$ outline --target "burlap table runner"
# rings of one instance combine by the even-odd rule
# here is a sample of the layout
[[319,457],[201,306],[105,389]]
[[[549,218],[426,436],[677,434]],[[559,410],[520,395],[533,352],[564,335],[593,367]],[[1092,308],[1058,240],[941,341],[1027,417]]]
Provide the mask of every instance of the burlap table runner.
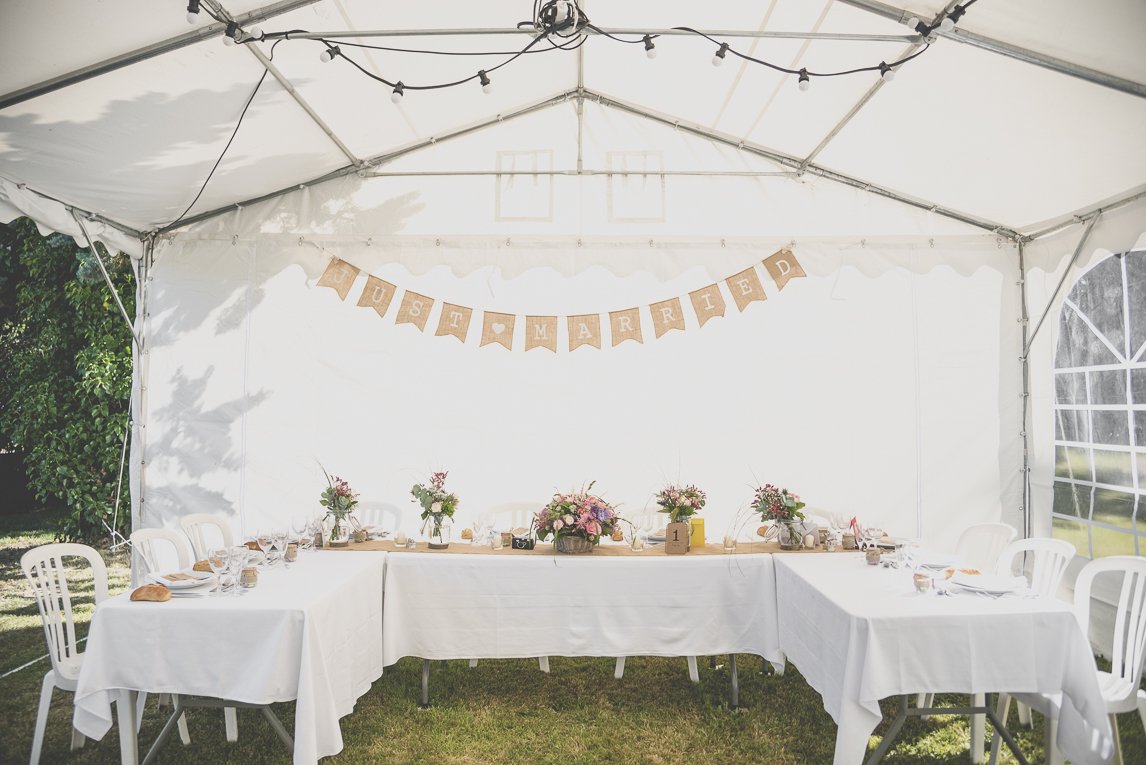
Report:
[[[351,541],[347,547],[337,548],[326,547],[323,551],[362,551],[413,552],[437,554],[490,555],[518,556],[527,555],[557,555],[550,543],[539,543],[534,550],[513,550],[507,546],[500,550],[474,546],[467,540],[451,543],[447,550],[430,550],[425,542],[419,542],[414,550],[396,546],[392,540],[373,540],[360,543]],[[811,550],[782,550],[778,542],[739,542],[735,551],[726,552],[722,544],[714,543],[692,548],[686,555],[713,555],[778,553],[787,554],[828,554],[822,547]],[[597,556],[667,557],[664,545],[646,547],[644,551],[634,552],[626,545],[600,545],[592,552],[584,555]],[[838,548],[836,553],[849,552]]]

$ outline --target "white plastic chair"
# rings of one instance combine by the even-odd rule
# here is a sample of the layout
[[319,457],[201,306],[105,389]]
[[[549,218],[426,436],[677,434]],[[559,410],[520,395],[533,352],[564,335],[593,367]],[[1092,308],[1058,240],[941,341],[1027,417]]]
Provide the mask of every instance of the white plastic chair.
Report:
[[[191,514],[181,517],[180,522],[181,526],[190,541],[196,561],[205,560],[208,556],[208,550],[220,547],[229,547],[234,544],[231,530],[226,520],[218,516],[207,514]],[[207,526],[213,526],[217,528],[221,536],[221,545],[207,540],[204,531]]]
[[[108,590],[106,566],[96,550],[82,544],[51,544],[29,550],[21,557],[21,567],[32,588],[41,616],[52,668],[44,675],[30,760],[31,765],[37,765],[40,759],[48,715],[54,688],[75,693],[84,656],[77,648],[71,600],[62,559],[66,556],[83,557],[91,566],[94,585],[94,600],[96,607],[108,598]],[[73,727],[71,747],[73,751],[82,747],[87,739]]]
[[[401,528],[402,512],[400,508],[380,502],[360,502],[354,509],[354,514],[362,525],[392,531],[396,531]],[[393,519],[392,524],[386,521],[387,515]]]
[[[169,543],[174,548],[177,569],[183,569],[190,566],[186,545],[183,538],[175,532],[165,529],[138,529],[130,535],[131,547],[137,556],[143,574],[157,574],[166,570],[170,571],[172,567],[163,565],[159,542]],[[179,734],[184,745],[191,744],[185,714],[178,721]],[[167,702],[167,694],[159,694],[159,706],[164,706]],[[171,694],[172,704],[178,704],[179,700],[178,694]],[[141,709],[145,703],[146,694],[142,693],[139,703]],[[142,715],[137,715],[137,720],[141,721]]]
[[[531,528],[534,515],[542,508],[537,503],[508,503],[489,508],[483,515],[483,522],[492,528],[508,527],[506,531],[519,528]],[[548,656],[538,657],[539,668],[542,672],[549,673],[550,669]],[[472,669],[478,665],[478,659],[469,659],[469,665]]]
[[[1042,596],[1055,598],[1068,565],[1076,554],[1076,546],[1064,540],[1044,538],[1032,538],[1011,542],[1003,551],[998,560],[995,575],[1013,576],[1015,560],[1020,561],[1020,574],[1025,566],[1026,553],[1033,553],[1031,573],[1029,577],[1030,588]],[[997,715],[1004,724],[1007,718],[1011,697],[1008,693],[999,693]],[[1025,704],[1017,701],[1020,723],[1031,727],[1030,708]],[[996,763],[1001,745],[1001,736],[993,736],[990,763]]]
[[[1138,689],[1146,651],[1146,558],[1138,556],[1111,556],[1090,562],[1083,567],[1075,583],[1074,600],[1075,613],[1084,632],[1089,632],[1092,584],[1096,576],[1108,572],[1122,575],[1114,626],[1110,673],[1095,668],[1114,736],[1114,750],[1110,765],[1123,765],[1116,714],[1138,710],[1146,727],[1146,691]],[[1064,759],[1055,742],[1058,716],[1062,701],[1061,694],[1015,694],[1014,696],[1045,716],[1047,762],[1061,765]]]
[[[984,523],[971,526],[962,533],[956,546],[956,556],[966,565],[985,573],[994,572],[1003,549],[1016,538],[1018,533],[1016,529],[1008,524],[1000,523]],[[985,759],[985,715],[975,714],[970,719],[971,759],[972,763],[982,763]],[[931,707],[934,694],[918,694],[917,707]],[[985,693],[974,693],[972,697],[972,706],[982,707],[985,703]]]
[[[668,523],[669,515],[657,512],[661,509],[657,505],[620,514],[622,518],[632,524],[638,529],[647,533],[658,531]],[[699,676],[696,656],[687,656],[686,659],[690,680],[695,683],[699,683]],[[623,678],[627,657],[621,656],[616,658],[614,677],[619,680]]]

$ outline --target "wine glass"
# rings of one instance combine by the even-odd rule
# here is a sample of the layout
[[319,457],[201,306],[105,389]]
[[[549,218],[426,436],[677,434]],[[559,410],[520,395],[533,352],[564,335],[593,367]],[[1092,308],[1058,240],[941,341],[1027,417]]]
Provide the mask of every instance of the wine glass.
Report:
[[265,565],[267,569],[275,568],[275,562],[273,557],[274,547],[274,531],[269,527],[262,527],[258,530],[256,540],[258,545],[265,557]]
[[288,542],[288,534],[285,529],[277,528],[272,531],[272,543],[280,565],[285,568],[286,566],[286,553]]
[[248,556],[251,551],[244,545],[241,545],[228,548],[229,558],[228,572],[232,580],[231,593],[232,596],[237,596],[241,594],[241,589],[237,586],[240,578],[245,567]]
[[304,514],[294,514],[291,520],[291,529],[297,536],[301,547],[302,538],[305,534],[310,524],[310,518]]
[[230,577],[231,555],[229,548],[210,550],[207,560],[212,571],[219,577],[219,587],[210,594],[214,597],[228,596],[235,585]]
[[303,516],[304,522],[302,531],[299,534],[299,551],[314,550],[315,527],[313,518]]

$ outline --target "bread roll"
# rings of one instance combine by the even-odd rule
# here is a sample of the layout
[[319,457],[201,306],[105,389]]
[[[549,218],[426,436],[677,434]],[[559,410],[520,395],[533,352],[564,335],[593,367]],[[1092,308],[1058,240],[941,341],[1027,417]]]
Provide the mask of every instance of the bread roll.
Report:
[[133,591],[130,597],[131,601],[148,601],[163,602],[171,599],[171,592],[165,586],[154,584],[148,584],[140,587]]
[[462,530],[461,534],[461,538],[468,540],[473,538],[473,533],[472,529],[467,528]]
[[211,572],[210,561],[204,560],[202,561],[198,561],[193,565],[193,570],[199,572]]
[[614,530],[611,537],[613,541],[619,541],[617,542],[623,541],[624,537],[623,536],[623,531],[619,528]]
[[770,526],[766,525],[761,525],[757,530],[757,535],[763,537],[767,535]]

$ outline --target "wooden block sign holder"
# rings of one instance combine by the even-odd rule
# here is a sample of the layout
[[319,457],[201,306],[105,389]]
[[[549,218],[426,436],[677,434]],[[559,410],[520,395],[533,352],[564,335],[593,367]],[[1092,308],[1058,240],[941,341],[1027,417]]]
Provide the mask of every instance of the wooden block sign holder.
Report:
[[690,548],[690,524],[683,522],[669,523],[666,529],[666,539],[665,544],[666,550],[666,554],[684,554],[688,552]]

